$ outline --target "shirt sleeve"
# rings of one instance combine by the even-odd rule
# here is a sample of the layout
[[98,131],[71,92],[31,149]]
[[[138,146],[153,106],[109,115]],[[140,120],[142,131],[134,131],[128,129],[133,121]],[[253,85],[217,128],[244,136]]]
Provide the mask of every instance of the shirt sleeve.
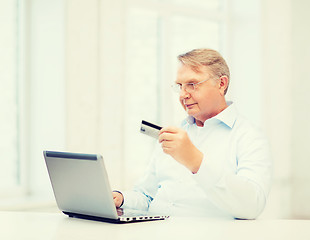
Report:
[[138,209],[143,211],[147,211],[151,202],[156,194],[158,190],[158,180],[156,176],[155,162],[156,160],[159,149],[156,149],[151,159],[146,171],[144,175],[131,191],[126,191],[122,192],[124,199],[123,208]]
[[236,148],[237,148],[236,158],[237,164],[236,170],[233,174],[231,171],[225,171],[224,167],[217,164],[216,165],[214,160],[208,158],[208,153],[204,151],[204,157],[199,170],[194,176],[199,185],[204,189],[210,201],[219,208],[229,213],[236,218],[245,219],[255,219],[263,210],[266,203],[266,199],[270,189],[272,174],[272,166],[271,155],[269,149],[269,145],[265,137],[260,133],[253,131],[242,135],[243,136],[238,139]]

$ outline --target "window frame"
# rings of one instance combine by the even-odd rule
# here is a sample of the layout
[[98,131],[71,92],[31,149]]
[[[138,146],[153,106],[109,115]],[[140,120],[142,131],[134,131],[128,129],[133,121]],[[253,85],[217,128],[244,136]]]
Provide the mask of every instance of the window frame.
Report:
[[19,0],[15,0],[15,10],[16,18],[15,26],[16,40],[15,44],[16,48],[15,56],[16,60],[15,72],[16,90],[16,103],[17,107],[16,118],[17,138],[16,136],[17,143],[16,141],[17,158],[15,164],[15,185],[10,187],[4,187],[1,192],[0,197],[2,199],[23,196],[26,192],[26,180],[27,176],[26,163],[26,151],[27,147],[25,146],[27,141],[25,140],[27,125],[26,115],[27,101],[26,94],[25,73],[26,69],[25,62],[26,40],[25,31],[27,22],[26,20],[25,1]]

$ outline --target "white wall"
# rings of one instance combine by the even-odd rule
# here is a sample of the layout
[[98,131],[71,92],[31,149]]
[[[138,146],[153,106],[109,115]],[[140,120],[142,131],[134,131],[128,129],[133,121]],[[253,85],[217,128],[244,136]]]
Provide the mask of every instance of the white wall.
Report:
[[291,0],[264,0],[263,5],[262,17],[263,23],[263,69],[262,80],[264,85],[263,90],[264,95],[262,104],[263,108],[264,124],[270,143],[274,161],[274,183],[267,206],[265,213],[269,216],[289,217],[291,210],[291,139],[291,135],[292,101],[290,89],[291,89],[291,80],[292,74],[291,63],[291,51],[292,47],[291,36]]
[[292,70],[291,80],[292,112],[292,122],[291,127],[292,131],[291,138],[291,168],[292,176],[291,180],[292,186],[291,205],[293,217],[300,218],[310,218],[310,176],[309,172],[310,168],[310,150],[309,146],[310,140],[310,127],[309,123],[310,117],[310,100],[309,96],[310,86],[310,74],[309,70],[310,62],[310,31],[308,31],[310,20],[309,10],[310,8],[310,2],[306,0],[294,0],[292,3],[292,41],[292,58],[291,62]]
[[308,66],[310,61],[310,49],[309,44],[310,38],[310,34],[307,30],[310,19],[308,12],[310,5],[309,1],[304,0],[266,0],[263,7],[264,49],[264,69],[263,67],[265,101],[264,106],[265,125],[271,144],[274,160],[274,184],[266,212],[266,216],[288,217],[299,218],[310,218],[310,188],[309,190],[310,178],[308,172],[310,168],[310,150],[308,146],[310,138],[310,128],[308,122],[310,118],[309,107],[310,103],[308,95],[310,88],[310,75],[308,70]]
[[66,110],[67,108],[66,133],[67,137],[66,144],[66,150],[70,151],[94,153],[101,153],[106,161],[105,163],[108,170],[113,188],[119,188],[122,184],[123,178],[121,177],[123,172],[122,167],[122,128],[123,124],[122,111],[122,82],[124,78],[124,74],[123,61],[124,57],[123,40],[120,29],[123,28],[123,20],[122,7],[123,1],[119,0],[115,1],[103,1],[93,0],[89,1],[79,0],[66,0]]
[[66,3],[66,8],[64,25],[65,25],[65,54],[66,98],[66,133],[67,137],[66,142],[68,151],[84,152],[95,153],[98,149],[98,145],[99,111],[100,100],[99,95],[99,20],[98,0],[92,0],[88,1],[80,0],[68,0]]

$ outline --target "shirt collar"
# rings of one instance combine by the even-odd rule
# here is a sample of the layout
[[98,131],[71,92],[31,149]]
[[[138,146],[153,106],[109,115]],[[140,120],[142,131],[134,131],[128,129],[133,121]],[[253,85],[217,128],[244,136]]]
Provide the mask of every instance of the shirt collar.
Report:
[[234,125],[237,117],[237,111],[233,102],[229,101],[227,101],[228,107],[221,112],[217,115],[213,117],[213,118],[217,119],[227,125],[228,127],[233,128]]
[[[228,126],[228,127],[233,128],[235,122],[237,117],[237,111],[233,102],[231,101],[227,101],[227,103],[228,107],[218,114],[210,119],[206,120],[208,121],[212,119],[216,119],[222,122]],[[187,123],[190,124],[190,125],[195,123],[195,118],[191,116],[188,116],[186,119]]]

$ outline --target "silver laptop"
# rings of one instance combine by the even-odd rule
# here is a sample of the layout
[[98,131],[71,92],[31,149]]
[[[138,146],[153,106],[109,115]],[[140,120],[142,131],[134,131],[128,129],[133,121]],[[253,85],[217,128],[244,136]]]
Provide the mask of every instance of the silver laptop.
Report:
[[44,151],[44,156],[55,197],[59,209],[65,214],[71,217],[75,217],[87,219],[103,221],[115,223],[124,223],[141,221],[160,220],[168,218],[170,216],[156,215],[148,215],[147,212],[141,212],[128,209],[124,209],[116,208],[114,203],[111,189],[109,183],[108,178],[103,159],[101,155],[62,152],[48,151]]

